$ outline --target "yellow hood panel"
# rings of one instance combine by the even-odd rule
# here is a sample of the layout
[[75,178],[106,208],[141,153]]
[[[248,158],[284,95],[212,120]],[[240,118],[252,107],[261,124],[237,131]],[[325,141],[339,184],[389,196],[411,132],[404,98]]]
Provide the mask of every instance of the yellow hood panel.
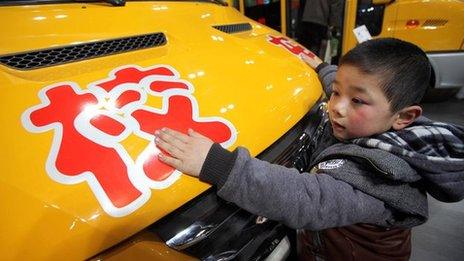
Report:
[[[280,137],[302,117],[322,94],[318,76],[284,46],[269,43],[269,35],[279,36],[279,34],[242,16],[234,9],[206,3],[166,2],[128,2],[125,7],[112,7],[102,3],[88,4],[70,4],[0,7],[0,17],[9,22],[0,28],[0,56],[9,54],[157,32],[163,32],[167,38],[167,45],[32,70],[20,70],[0,65],[0,90],[3,101],[0,106],[2,132],[0,144],[3,148],[0,180],[2,213],[1,240],[4,259],[23,258],[56,259],[71,256],[76,259],[87,258],[137,232],[179,207],[209,187],[195,179],[179,173],[154,182],[141,178],[142,165],[136,162],[151,147],[152,116],[158,115],[163,123],[177,125],[177,118],[186,115],[201,123],[216,123],[205,129],[230,130],[229,134],[217,139],[226,147],[246,146],[255,156]],[[252,23],[253,30],[235,34],[226,34],[211,27],[214,25],[240,23]],[[131,81],[116,75],[127,71],[150,72],[140,79]],[[122,109],[117,110],[111,97],[127,99],[134,103]],[[97,87],[112,85],[121,87],[110,95]],[[163,115],[176,106],[183,106],[175,115],[167,120]],[[95,179],[97,171],[103,176]]]

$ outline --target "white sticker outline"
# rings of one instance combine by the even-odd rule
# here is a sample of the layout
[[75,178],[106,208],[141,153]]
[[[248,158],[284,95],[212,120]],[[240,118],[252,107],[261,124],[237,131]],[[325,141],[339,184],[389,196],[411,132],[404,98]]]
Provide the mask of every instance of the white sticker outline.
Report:
[[[141,131],[138,122],[130,116],[127,125],[135,127],[128,128],[121,134],[96,144],[115,149],[126,166],[129,179],[134,187],[142,193],[139,197],[124,207],[119,208],[114,206],[91,171],[85,171],[77,175],[71,176],[60,172],[56,167],[56,163],[63,136],[63,127],[61,123],[55,122],[39,127],[33,124],[30,117],[33,112],[52,104],[46,94],[50,90],[68,84],[76,94],[92,94],[97,100],[97,104],[93,106],[99,112],[114,119],[123,119],[115,113],[123,113],[127,117],[134,111],[141,108],[159,113],[168,113],[169,98],[178,95],[184,96],[190,99],[192,107],[192,119],[198,122],[218,121],[227,125],[231,132],[231,137],[220,145],[226,148],[235,143],[238,133],[234,125],[229,121],[219,116],[209,117],[200,117],[197,101],[193,95],[194,87],[190,82],[180,78],[180,74],[172,66],[161,64],[144,68],[137,65],[126,65],[118,67],[110,71],[108,78],[87,84],[87,90],[82,90],[77,83],[70,81],[65,81],[52,84],[42,88],[38,93],[40,103],[26,109],[21,116],[21,123],[26,130],[33,133],[42,133],[50,131],[54,131],[52,142],[45,166],[47,175],[53,180],[62,184],[69,185],[87,182],[100,205],[107,214],[113,217],[124,217],[134,212],[146,203],[151,198],[151,189],[165,189],[179,179],[181,173],[177,169],[165,180],[161,182],[156,182],[150,179],[144,174],[140,175],[140,168],[144,166],[140,162],[141,155],[146,157],[147,148],[151,146],[156,148],[153,143],[154,136]],[[115,73],[129,67],[141,70],[149,70],[154,68],[165,67],[174,72],[174,76],[151,76],[145,77],[137,84],[132,83],[120,84],[108,93],[97,84],[116,78]],[[137,135],[151,141],[137,159],[135,163],[123,146],[117,142],[128,136],[131,130]],[[110,103],[116,100],[111,97],[116,97],[123,92],[129,90],[135,90],[141,93],[141,100],[129,103],[120,108],[112,108],[114,112],[98,109],[103,108],[109,109],[104,103],[103,99],[109,97]],[[160,92],[151,91],[149,83],[155,80],[169,81],[176,77],[173,82],[182,82],[187,85],[189,89],[170,89]],[[147,97],[144,93],[139,91],[141,85],[147,94],[163,97],[163,105],[161,110],[144,105]],[[80,134],[89,133],[90,129],[77,127],[81,124],[87,122],[90,118],[84,116],[82,111],[74,120],[74,126]],[[97,134],[94,138],[101,137]],[[95,138],[90,140],[95,142]]]

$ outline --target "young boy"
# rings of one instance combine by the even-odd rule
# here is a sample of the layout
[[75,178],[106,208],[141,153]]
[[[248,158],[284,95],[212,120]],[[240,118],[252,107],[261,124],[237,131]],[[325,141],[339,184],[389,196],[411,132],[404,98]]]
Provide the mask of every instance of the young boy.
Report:
[[324,132],[317,142],[315,151],[309,155],[311,163],[310,173],[299,174],[297,170],[268,163],[251,157],[246,149],[240,147],[231,152],[191,129],[187,135],[167,129],[156,132],[156,144],[171,155],[158,155],[162,161],[187,174],[198,176],[201,180],[217,186],[219,196],[255,214],[282,222],[290,227],[304,230],[299,233],[299,255],[301,259],[314,260],[321,258],[328,260],[408,260],[411,251],[410,228],[424,223],[428,216],[426,191],[439,200],[448,202],[459,201],[464,197],[464,128],[438,122],[433,122],[421,116],[422,110],[418,104],[425,92],[429,83],[431,67],[424,52],[414,45],[397,39],[386,38],[363,42],[341,58],[340,67],[324,64],[317,58],[302,57],[304,61],[316,70],[330,99],[328,103],[328,118]]

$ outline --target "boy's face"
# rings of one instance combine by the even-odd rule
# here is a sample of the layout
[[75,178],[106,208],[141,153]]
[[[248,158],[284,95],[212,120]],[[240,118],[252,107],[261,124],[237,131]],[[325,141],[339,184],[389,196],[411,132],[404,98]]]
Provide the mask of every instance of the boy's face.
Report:
[[329,112],[329,116],[332,126],[334,136],[340,140],[346,140],[355,138],[371,136],[371,135],[382,133],[390,129],[395,121],[399,116],[390,112],[390,105],[383,92],[380,86],[379,81],[375,75],[367,75],[360,72],[356,67],[349,65],[342,65],[337,72],[335,80],[333,84],[333,91],[328,104]]

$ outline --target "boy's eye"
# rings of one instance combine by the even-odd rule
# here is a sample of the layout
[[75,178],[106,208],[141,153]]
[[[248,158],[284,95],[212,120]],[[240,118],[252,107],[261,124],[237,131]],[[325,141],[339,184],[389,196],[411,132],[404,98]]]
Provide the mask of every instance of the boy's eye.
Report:
[[352,98],[352,102],[356,104],[364,104],[366,103],[362,100],[358,98]]

